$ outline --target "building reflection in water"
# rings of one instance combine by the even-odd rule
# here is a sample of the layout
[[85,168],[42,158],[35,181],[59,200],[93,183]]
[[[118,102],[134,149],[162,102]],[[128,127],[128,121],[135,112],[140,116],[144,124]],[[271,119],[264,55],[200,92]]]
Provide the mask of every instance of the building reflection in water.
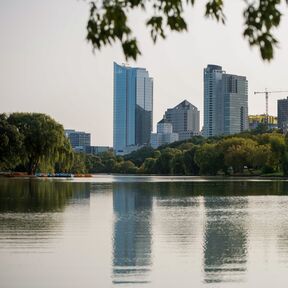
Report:
[[248,201],[247,197],[205,197],[206,221],[204,239],[204,282],[208,283],[229,282],[243,282],[244,280],[247,268],[247,239],[248,229],[246,221],[247,217],[247,211]]
[[151,193],[145,188],[145,184],[137,185],[137,183],[115,183],[113,186],[113,207],[115,219],[114,226],[113,251],[113,284],[128,284],[145,283],[149,282],[149,274],[151,263],[151,218],[153,198]]

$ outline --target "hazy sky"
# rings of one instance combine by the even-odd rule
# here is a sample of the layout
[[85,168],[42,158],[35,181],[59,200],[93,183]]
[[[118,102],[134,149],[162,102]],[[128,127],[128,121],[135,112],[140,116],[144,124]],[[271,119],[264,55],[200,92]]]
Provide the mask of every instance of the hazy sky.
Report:
[[[0,113],[18,111],[47,113],[68,128],[86,131],[92,133],[92,145],[112,145],[113,117],[113,61],[124,63],[121,47],[117,45],[105,48],[100,52],[92,53],[92,49],[85,39],[89,7],[87,1],[73,0],[0,0]],[[200,109],[201,124],[203,121],[203,69],[208,63],[221,65],[226,72],[246,76],[249,82],[249,114],[264,113],[265,109],[264,95],[254,95],[252,91],[268,89],[279,90],[288,90],[288,39],[287,35],[288,19],[287,15],[288,7],[283,6],[284,15],[277,36],[280,42],[275,58],[271,63],[265,63],[261,60],[258,50],[250,48],[242,36],[242,10],[244,0],[225,1],[227,21],[226,27],[203,17],[203,0],[198,0],[196,7],[187,9],[186,15],[189,20],[189,33],[169,33],[167,40],[161,40],[154,46],[144,25],[147,16],[142,12],[133,13],[130,18],[130,22],[139,40],[143,55],[136,62],[130,61],[131,66],[145,67],[154,79],[154,128],[167,108],[173,107],[186,98]],[[277,99],[288,96],[284,93],[271,96],[269,104],[269,113],[277,115]]]

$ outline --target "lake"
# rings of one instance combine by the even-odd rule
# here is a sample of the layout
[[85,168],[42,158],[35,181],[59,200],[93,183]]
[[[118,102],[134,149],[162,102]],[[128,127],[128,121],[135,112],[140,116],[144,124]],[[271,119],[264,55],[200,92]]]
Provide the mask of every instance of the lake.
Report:
[[24,288],[123,287],[232,287],[288,287],[288,181],[282,180],[233,178],[229,179],[191,177],[107,176],[103,175],[85,179],[16,179],[0,178],[0,288],[20,287]]

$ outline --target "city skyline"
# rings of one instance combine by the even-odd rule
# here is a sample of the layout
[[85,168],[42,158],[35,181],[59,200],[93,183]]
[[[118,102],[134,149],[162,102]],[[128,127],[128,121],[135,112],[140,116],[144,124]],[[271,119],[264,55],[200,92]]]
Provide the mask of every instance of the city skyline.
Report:
[[[39,112],[49,114],[66,128],[72,128],[91,132],[93,143],[112,146],[113,112],[113,85],[111,78],[113,71],[112,62],[125,63],[120,45],[105,48],[93,54],[92,49],[85,40],[86,27],[89,6],[83,1],[42,1],[28,0],[24,1],[0,1],[0,29],[2,37],[0,51],[0,83],[1,113],[8,113],[17,111],[30,112]],[[249,81],[249,114],[263,114],[265,110],[265,97],[261,95],[253,95],[253,91],[262,91],[266,88],[273,90],[287,90],[286,69],[288,62],[287,56],[288,42],[285,29],[288,23],[287,12],[283,9],[283,19],[276,35],[280,42],[274,58],[269,64],[262,61],[257,49],[251,49],[242,37],[242,20],[241,11],[244,4],[229,1],[224,5],[228,24],[224,26],[204,18],[202,7],[197,3],[188,20],[188,33],[168,33],[168,38],[154,45],[144,27],[145,13],[137,12],[130,18],[139,39],[143,55],[135,62],[131,61],[131,66],[146,67],[154,78],[154,114],[153,131],[165,111],[166,107],[173,107],[185,98],[203,111],[203,98],[202,69],[209,63],[217,63],[238,75],[245,75]],[[277,115],[277,100],[288,96],[284,94],[272,96],[269,101],[269,115]],[[104,125],[100,125],[102,117],[108,117]],[[17,23],[21,23],[21,34]],[[217,45],[215,45],[215,35],[217,35]],[[200,128],[203,123],[201,115]]]

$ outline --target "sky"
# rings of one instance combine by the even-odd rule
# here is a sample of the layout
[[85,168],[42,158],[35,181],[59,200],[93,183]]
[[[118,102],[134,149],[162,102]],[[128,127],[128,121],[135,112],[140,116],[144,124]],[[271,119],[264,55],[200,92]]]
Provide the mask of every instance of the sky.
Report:
[[[118,43],[110,47],[106,47],[93,53],[92,48],[85,38],[90,2],[82,0],[0,0],[0,113],[23,112],[36,112],[49,114],[67,129],[74,129],[91,133],[92,145],[112,145],[113,123],[113,62],[126,63],[121,47]],[[185,12],[188,25],[188,32],[180,33],[168,33],[167,39],[159,41],[154,45],[145,26],[145,22],[149,16],[148,12],[138,11],[129,14],[129,21],[139,42],[142,55],[136,62],[128,61],[130,66],[145,67],[154,79],[154,94],[153,129],[162,117],[166,109],[174,107],[185,99],[200,109],[201,126],[203,122],[203,69],[209,64],[219,64],[228,73],[246,76],[248,80],[249,114],[265,113],[265,104],[264,95],[254,95],[253,91],[262,91],[266,88],[273,90],[288,90],[288,40],[287,36],[288,18],[288,7],[283,4],[283,15],[281,25],[275,33],[280,42],[274,58],[270,63],[264,62],[256,48],[251,49],[242,35],[243,29],[242,11],[244,0],[225,1],[224,11],[228,20],[225,26],[204,17],[203,0],[198,0],[193,8],[188,7]],[[288,93],[271,95],[269,102],[269,114],[277,115],[277,100],[287,97]]]

